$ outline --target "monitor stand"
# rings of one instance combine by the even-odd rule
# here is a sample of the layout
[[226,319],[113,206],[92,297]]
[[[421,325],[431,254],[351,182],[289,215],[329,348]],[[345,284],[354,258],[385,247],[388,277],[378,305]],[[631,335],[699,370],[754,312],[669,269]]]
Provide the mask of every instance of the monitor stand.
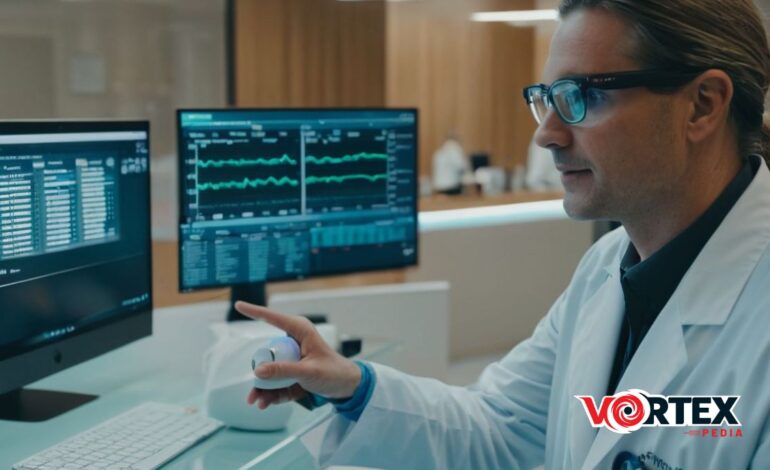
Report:
[[267,296],[265,283],[251,283],[249,284],[243,284],[233,285],[231,289],[231,298],[230,307],[227,316],[227,321],[230,322],[246,320],[250,320],[250,318],[243,315],[235,310],[234,305],[236,301],[243,301],[262,306],[267,306]]
[[0,395],[0,420],[5,420],[27,422],[38,422],[48,420],[96,399],[99,396],[76,393],[23,388],[14,390]]

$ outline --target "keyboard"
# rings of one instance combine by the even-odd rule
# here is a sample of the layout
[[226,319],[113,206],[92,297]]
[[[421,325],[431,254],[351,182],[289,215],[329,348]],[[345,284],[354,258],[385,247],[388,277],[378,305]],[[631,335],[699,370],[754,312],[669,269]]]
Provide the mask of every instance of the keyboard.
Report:
[[190,408],[149,402],[141,405],[57,444],[14,465],[13,470],[83,469],[146,470],[156,469],[195,444],[203,440],[223,427],[223,423],[203,415]]

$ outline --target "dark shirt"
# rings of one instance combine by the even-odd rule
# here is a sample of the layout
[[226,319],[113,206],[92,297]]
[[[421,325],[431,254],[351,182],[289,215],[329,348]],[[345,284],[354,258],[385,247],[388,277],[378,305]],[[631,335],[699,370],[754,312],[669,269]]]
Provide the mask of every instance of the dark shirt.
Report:
[[752,181],[762,163],[762,158],[752,155],[744,160],[742,167],[738,173],[712,205],[690,226],[647,259],[640,262],[640,257],[634,245],[630,243],[620,263],[621,284],[625,302],[625,313],[608,386],[608,395],[614,394],[617,386],[625,370],[646,334],[705,245]]

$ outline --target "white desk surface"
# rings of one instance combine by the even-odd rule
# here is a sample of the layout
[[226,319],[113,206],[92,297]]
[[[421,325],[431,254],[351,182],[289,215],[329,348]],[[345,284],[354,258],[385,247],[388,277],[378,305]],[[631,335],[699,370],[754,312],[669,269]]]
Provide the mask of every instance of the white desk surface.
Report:
[[[98,394],[100,398],[46,422],[28,423],[0,421],[0,468],[5,469],[27,457],[146,401],[195,406],[202,406],[204,378],[201,367],[201,356],[214,339],[207,326],[223,318],[227,303],[211,302],[191,306],[157,309],[154,314],[153,335],[31,385],[36,388]],[[329,405],[310,412],[296,404],[286,430],[274,432],[245,432],[226,428],[169,462],[163,469],[310,468],[314,465],[311,456],[294,437],[303,429],[329,415]],[[364,354],[387,355],[391,345],[383,341],[365,341]],[[258,459],[267,452],[270,458]]]

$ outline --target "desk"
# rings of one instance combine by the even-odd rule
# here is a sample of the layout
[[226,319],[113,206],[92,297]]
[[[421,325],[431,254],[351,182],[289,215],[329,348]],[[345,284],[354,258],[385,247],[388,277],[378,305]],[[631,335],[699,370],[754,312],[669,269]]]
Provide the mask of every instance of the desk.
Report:
[[447,195],[439,194],[419,198],[418,202],[419,212],[426,212],[461,209],[489,207],[501,205],[508,205],[543,201],[560,200],[564,198],[564,193],[557,191],[542,192],[526,191],[521,191],[517,192],[508,192],[491,195],[465,194],[451,196]]
[[[145,401],[155,401],[173,404],[199,406],[203,404],[203,389],[204,379],[201,368],[202,354],[214,340],[207,326],[223,318],[227,302],[213,302],[182,307],[156,309],[153,322],[154,335],[138,341],[112,352],[33,384],[32,388],[40,388],[99,394],[98,399],[49,421],[38,423],[23,423],[0,421],[0,468],[5,469],[31,455],[102,422]],[[286,430],[274,432],[247,432],[224,429],[168,463],[163,469],[191,469],[282,468],[287,467],[312,468],[313,459],[297,439],[306,430],[328,419],[332,411],[328,405],[310,412],[297,405]],[[397,349],[397,343],[384,340],[365,340],[361,357],[381,361]]]

